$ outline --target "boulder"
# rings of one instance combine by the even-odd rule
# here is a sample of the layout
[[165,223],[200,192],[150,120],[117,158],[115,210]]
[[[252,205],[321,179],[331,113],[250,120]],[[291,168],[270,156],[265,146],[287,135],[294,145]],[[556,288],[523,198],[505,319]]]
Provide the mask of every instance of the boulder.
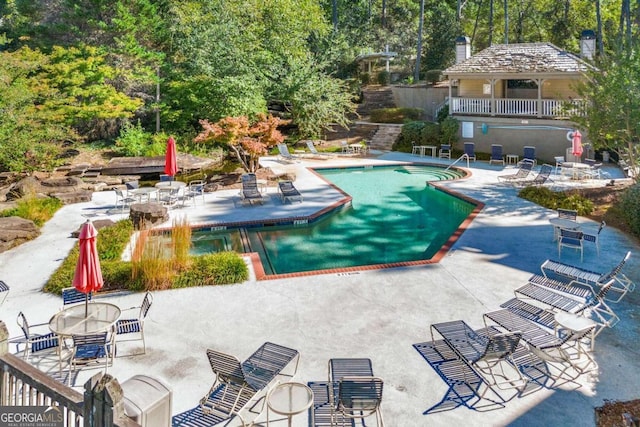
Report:
[[133,223],[134,229],[138,230],[142,228],[146,228],[158,224],[163,223],[169,220],[168,208],[157,203],[135,203],[130,206],[130,219]]
[[[92,221],[94,228],[99,231],[100,229],[114,225],[116,225],[114,221],[110,219],[100,219]],[[78,238],[79,235],[84,224],[83,222],[78,228],[78,229],[72,232],[71,235],[74,238]]]
[[0,253],[5,251],[37,237],[40,233],[33,221],[24,219],[19,217],[8,217],[4,218],[0,218]]

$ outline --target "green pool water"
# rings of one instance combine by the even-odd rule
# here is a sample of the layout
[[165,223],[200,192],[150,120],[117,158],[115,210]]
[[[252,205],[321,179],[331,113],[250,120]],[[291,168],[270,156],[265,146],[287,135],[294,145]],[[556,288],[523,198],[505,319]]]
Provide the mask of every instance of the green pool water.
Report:
[[[425,182],[460,177],[460,172],[446,171],[442,168],[425,166],[389,166],[378,167],[317,170],[319,174],[351,196],[352,204],[314,223],[304,226],[281,226],[212,232],[194,231],[194,253],[222,250],[251,251],[259,253],[267,275],[422,260],[430,259],[444,244],[474,208],[473,204],[428,186]],[[240,235],[246,231],[246,240],[251,247],[244,247]]]

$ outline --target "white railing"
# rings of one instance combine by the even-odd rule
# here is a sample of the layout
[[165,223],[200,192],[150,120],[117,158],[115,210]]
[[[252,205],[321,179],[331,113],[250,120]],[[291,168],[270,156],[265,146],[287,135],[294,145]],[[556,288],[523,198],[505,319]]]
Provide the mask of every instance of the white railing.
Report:
[[[498,98],[494,100],[495,104],[493,109],[491,99],[487,98],[473,98],[453,97],[450,102],[450,113],[455,114],[497,116],[516,116],[550,118],[564,118],[573,115],[585,116],[585,104],[583,100],[526,99],[514,98]],[[540,105],[540,111],[538,111],[538,105]]]

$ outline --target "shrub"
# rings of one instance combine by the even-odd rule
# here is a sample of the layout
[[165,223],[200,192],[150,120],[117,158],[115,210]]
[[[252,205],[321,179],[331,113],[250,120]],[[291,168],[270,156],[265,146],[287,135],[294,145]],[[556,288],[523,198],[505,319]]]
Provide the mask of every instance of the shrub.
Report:
[[555,192],[545,187],[529,186],[522,189],[519,193],[519,197],[533,202],[548,209],[565,209],[576,210],[578,214],[582,216],[590,214],[594,208],[592,201],[578,194],[571,192]]
[[0,217],[7,217],[16,216],[33,221],[36,226],[41,227],[64,205],[59,199],[53,198],[39,198],[35,196],[28,196],[18,200],[16,207],[0,212]]
[[371,80],[371,77],[369,73],[363,73],[361,74],[360,75],[360,81],[362,85],[366,85],[370,84]]
[[636,236],[640,236],[640,184],[635,184],[624,191],[624,192],[621,196],[619,209],[623,217],[631,230]]
[[386,71],[380,71],[377,76],[377,80],[378,84],[383,85],[388,85],[390,82],[390,74],[389,72],[385,70]]
[[426,126],[426,122],[422,121],[406,122],[402,127],[401,132],[397,139],[393,145],[391,150],[411,153],[413,144],[421,145],[421,135],[422,129]]
[[436,117],[435,120],[437,123],[441,123],[446,119],[449,117],[449,105],[446,105],[441,108]]
[[225,284],[238,283],[248,279],[248,269],[242,258],[236,252],[221,252],[217,253],[193,257],[190,269],[182,272],[177,276],[174,282],[174,287],[178,288],[196,286],[219,285]]
[[421,132],[420,145],[434,145],[436,146],[440,144],[441,137],[440,132],[440,125],[433,123],[426,123],[424,127]]
[[457,139],[459,124],[458,120],[452,117],[446,117],[443,121],[439,122],[440,126],[440,135],[441,143],[448,144],[453,144]]
[[378,109],[371,111],[370,120],[375,123],[402,123],[406,121],[410,121],[419,120],[423,114],[423,110],[415,108],[387,108],[383,109]]
[[425,78],[429,83],[433,84],[437,83],[441,80],[442,74],[442,70],[436,69],[432,69],[434,70],[427,70],[425,74]]
[[135,125],[126,120],[122,125],[119,136],[116,140],[114,151],[119,154],[125,156],[142,156],[151,139],[151,133],[145,131],[142,127],[139,119]]

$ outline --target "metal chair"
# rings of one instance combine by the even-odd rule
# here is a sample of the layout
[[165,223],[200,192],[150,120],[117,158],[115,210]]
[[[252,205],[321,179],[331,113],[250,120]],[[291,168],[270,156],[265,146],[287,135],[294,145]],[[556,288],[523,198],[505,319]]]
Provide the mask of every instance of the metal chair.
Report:
[[470,160],[476,161],[475,148],[475,143],[473,142],[464,142],[464,153],[470,161],[472,161]]
[[127,195],[124,194],[122,190],[116,188],[114,190],[116,197],[115,209],[116,207],[116,210],[119,206],[123,211],[136,201],[136,199]]
[[[106,374],[108,366],[112,366],[115,355],[115,346],[114,342],[115,332],[113,326],[110,331],[91,335],[72,335],[72,339],[73,343],[72,352],[70,363],[72,372],[75,372],[78,366],[88,366],[95,363],[99,368],[103,366]],[[71,379],[71,375],[69,375],[69,380]]]
[[489,162],[491,164],[494,162],[498,162],[502,164],[503,166],[505,163],[504,158],[502,152],[503,146],[499,144],[492,144],[491,147],[491,156]]
[[438,156],[440,157],[438,158],[445,158],[450,159],[451,157],[451,145],[449,144],[441,144],[440,147]]
[[3,281],[0,280],[0,306],[4,303],[9,293],[10,289],[8,285]]
[[51,332],[39,334],[32,331],[32,328],[48,325],[48,323],[44,323],[31,325],[30,326],[23,312],[19,312],[17,319],[17,323],[24,335],[24,340],[16,341],[17,351],[20,352],[20,344],[25,344],[25,347],[23,351],[23,358],[28,361],[31,354],[39,353],[48,350],[58,350],[60,342],[58,336]]
[[183,201],[189,199],[193,200],[194,205],[196,205],[196,199],[200,196],[204,205],[205,199],[205,184],[204,180],[195,180],[189,182],[186,188],[185,192],[183,196]]
[[[127,309],[125,310],[132,310],[139,309],[138,316],[134,318],[119,319],[115,326],[116,338],[116,342],[141,340],[143,344],[143,350],[141,354],[146,354],[146,345],[144,335],[144,322],[153,301],[153,297],[151,293],[147,292],[144,297],[141,305]],[[121,336],[130,334],[138,335],[137,337],[126,339],[120,339]]]
[[581,259],[581,263],[583,259],[583,231],[572,230],[560,228],[559,232],[558,245],[558,250],[559,258],[561,255],[561,251],[563,247],[573,248],[580,251]]
[[90,302],[92,301],[92,291],[86,294],[77,290],[76,288],[72,287],[62,289],[61,293],[63,300],[63,306],[71,304],[75,304],[79,303]]

